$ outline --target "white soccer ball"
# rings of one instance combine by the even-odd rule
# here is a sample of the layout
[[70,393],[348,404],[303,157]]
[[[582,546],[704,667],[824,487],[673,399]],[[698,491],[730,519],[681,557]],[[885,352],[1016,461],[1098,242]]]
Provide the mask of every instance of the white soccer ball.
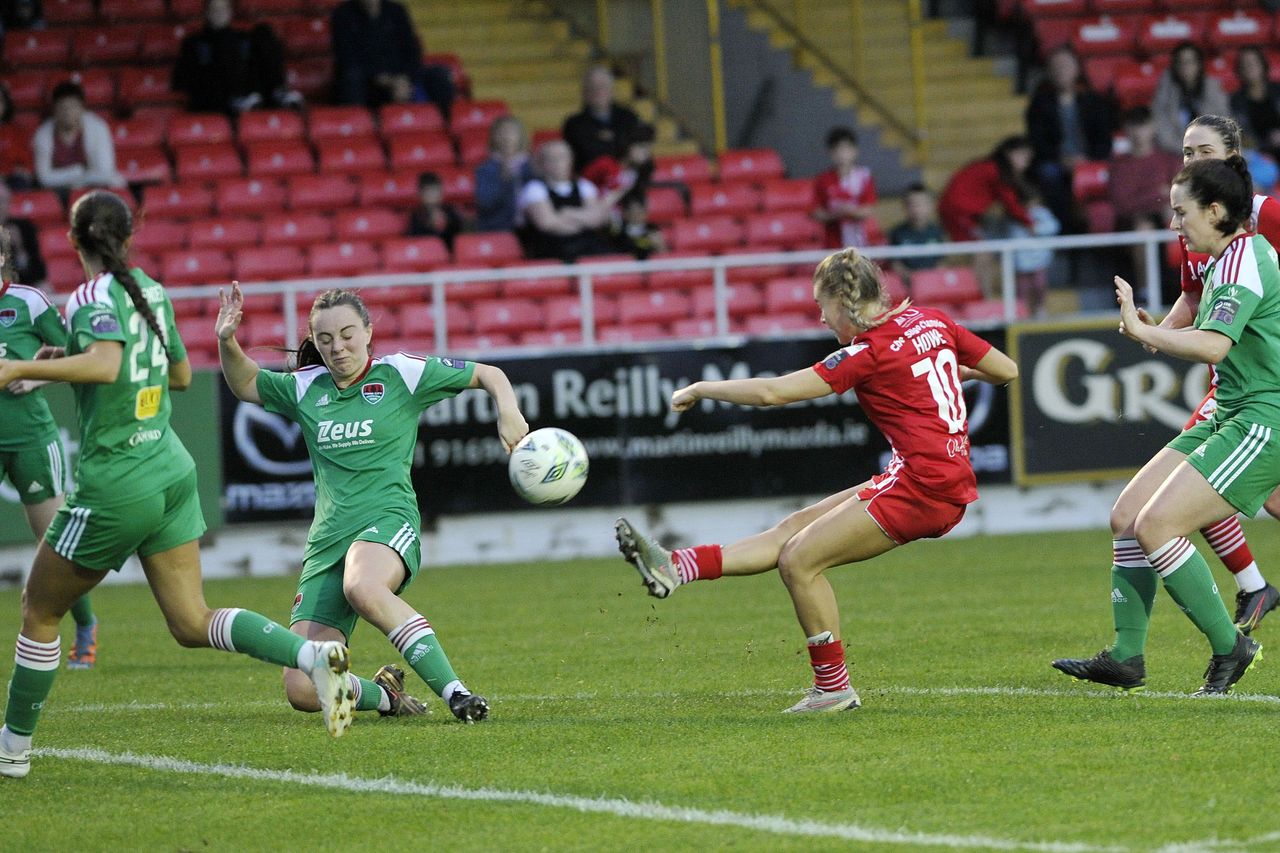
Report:
[[565,430],[552,427],[532,431],[514,447],[509,459],[509,478],[516,492],[529,503],[537,505],[557,505],[568,501],[581,490],[587,479],[589,463],[585,448],[578,438]]

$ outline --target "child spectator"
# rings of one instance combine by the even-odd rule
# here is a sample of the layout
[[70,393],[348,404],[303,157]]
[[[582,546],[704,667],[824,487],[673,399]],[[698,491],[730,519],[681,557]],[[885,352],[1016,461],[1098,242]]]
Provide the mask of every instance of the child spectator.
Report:
[[519,192],[525,183],[534,176],[524,125],[515,116],[503,116],[492,122],[489,131],[489,157],[475,169],[475,181],[476,229],[483,232],[513,230],[516,225],[516,203]]
[[53,115],[39,126],[32,139],[36,176],[42,187],[63,191],[90,186],[122,187],[127,184],[116,168],[114,144],[107,121],[86,110],[84,90],[75,82],[62,82],[54,88],[52,97]]
[[283,45],[270,26],[261,23],[249,31],[233,26],[233,0],[204,0],[204,28],[183,38],[172,76],[172,90],[186,94],[188,110],[200,112],[221,112],[233,115],[255,107],[302,106],[302,95],[286,87]]
[[[935,204],[932,196],[923,184],[917,183],[910,186],[903,198],[905,220],[893,228],[889,235],[890,243],[895,246],[910,246],[940,244],[946,242],[946,237],[936,218]],[[908,274],[912,271],[937,267],[942,257],[937,255],[897,258],[893,260],[894,271],[901,275]]]
[[444,202],[444,192],[442,180],[435,172],[421,173],[418,183],[419,205],[411,212],[408,232],[409,236],[431,236],[441,238],[452,252],[454,239],[463,226],[462,218],[454,207]]
[[824,244],[826,248],[861,247],[868,245],[867,230],[864,221],[871,218],[877,195],[871,172],[867,167],[856,165],[859,152],[857,136],[851,128],[837,127],[830,130],[826,138],[826,146],[833,168],[818,175],[814,180],[814,217],[826,226]]
[[[1048,286],[1048,270],[1053,258],[1053,251],[1049,249],[1025,249],[1014,252],[1015,283],[1018,296],[1025,301],[1033,315],[1042,317]],[[1027,199],[1027,211],[1032,223],[1029,228],[1017,222],[1009,222],[1007,236],[1011,238],[1046,237],[1057,235],[1061,229],[1059,221],[1047,205],[1043,204],[1038,193],[1032,190]]]
[[648,209],[645,197],[642,193],[629,192],[620,201],[621,215],[612,226],[612,232],[617,251],[632,254],[639,260],[644,260],[655,254],[660,254],[667,250],[664,238],[660,229],[648,221]]

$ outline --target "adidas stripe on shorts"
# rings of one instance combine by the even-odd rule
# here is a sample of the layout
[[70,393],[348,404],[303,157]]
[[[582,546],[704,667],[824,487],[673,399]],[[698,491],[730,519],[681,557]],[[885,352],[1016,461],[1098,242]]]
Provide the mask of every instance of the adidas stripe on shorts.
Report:
[[1250,517],[1255,515],[1280,481],[1280,428],[1253,422],[1237,415],[1220,422],[1215,418],[1200,423],[1182,433],[1166,446],[1187,455],[1187,462],[1205,477],[1211,487],[1236,509]]

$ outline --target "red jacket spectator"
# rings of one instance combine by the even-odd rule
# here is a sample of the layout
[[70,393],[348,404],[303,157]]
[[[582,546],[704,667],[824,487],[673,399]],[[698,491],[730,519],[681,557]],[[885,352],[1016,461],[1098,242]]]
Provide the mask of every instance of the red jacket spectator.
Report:
[[1023,203],[1025,192],[1022,181],[1032,159],[1032,150],[1025,137],[1009,137],[1001,142],[988,158],[970,163],[956,172],[946,186],[939,201],[939,214],[949,238],[954,241],[984,239],[982,219],[995,204],[1002,205],[1006,216],[1027,227],[1031,227],[1031,219]]

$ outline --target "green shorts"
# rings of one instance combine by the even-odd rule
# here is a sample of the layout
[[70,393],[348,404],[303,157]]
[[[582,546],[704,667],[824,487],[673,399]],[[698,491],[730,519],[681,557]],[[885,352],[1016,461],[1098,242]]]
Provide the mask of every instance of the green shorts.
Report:
[[1186,455],[1188,463],[1206,478],[1212,488],[1236,509],[1250,517],[1255,515],[1280,482],[1280,429],[1234,417],[1219,422],[1216,417],[1187,429],[1165,446]]
[[396,591],[397,595],[405,589],[418,573],[421,562],[420,541],[416,525],[399,516],[388,516],[370,525],[357,535],[310,557],[304,564],[291,612],[290,625],[303,621],[310,621],[336,628],[349,640],[359,617],[349,603],[343,591],[344,570],[346,553],[352,543],[359,541],[373,542],[390,547],[400,555],[405,569],[404,580]]
[[194,469],[163,490],[133,501],[105,506],[82,504],[73,493],[59,510],[45,535],[45,541],[60,555],[82,567],[100,571],[119,570],[130,555],[149,556],[200,538],[206,529],[197,490],[196,474]]
[[56,434],[49,439],[14,450],[0,450],[0,481],[7,477],[13,485],[22,503],[28,505],[40,503],[62,494],[66,464],[65,450]]

